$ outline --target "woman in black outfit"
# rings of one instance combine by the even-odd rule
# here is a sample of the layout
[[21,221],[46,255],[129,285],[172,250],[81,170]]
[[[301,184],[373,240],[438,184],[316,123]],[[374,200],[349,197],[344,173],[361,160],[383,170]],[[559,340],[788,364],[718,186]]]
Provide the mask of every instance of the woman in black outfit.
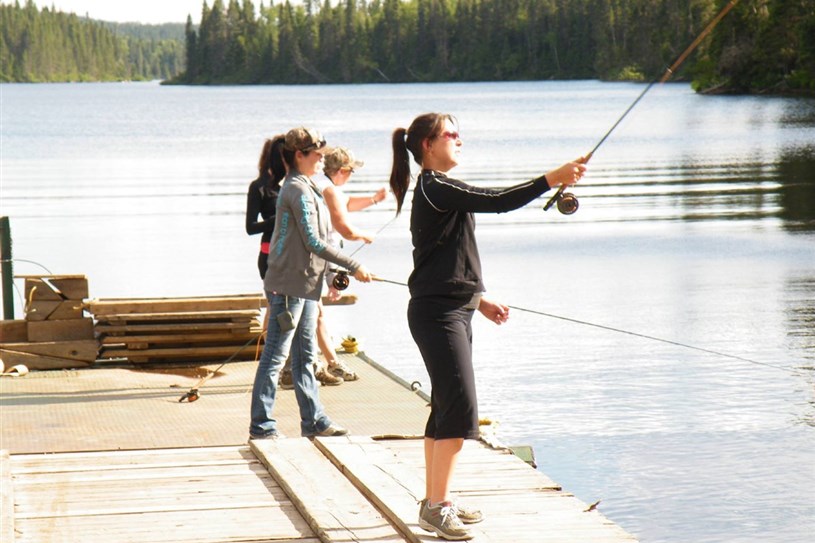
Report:
[[422,356],[431,381],[431,410],[425,430],[426,495],[420,506],[419,526],[445,539],[460,540],[471,539],[472,535],[464,525],[481,521],[484,517],[480,511],[468,509],[452,501],[449,490],[455,467],[464,439],[479,438],[477,401],[472,361],[472,315],[476,309],[496,324],[505,323],[509,316],[509,307],[484,298],[480,259],[474,233],[474,213],[501,213],[520,208],[551,188],[576,183],[586,171],[583,159],[568,163],[533,180],[503,189],[479,188],[448,177],[446,173],[457,165],[462,143],[453,117],[447,114],[429,113],[417,117],[408,129],[401,128],[394,130],[392,142],[394,158],[390,182],[400,212],[410,181],[409,151],[422,170],[414,187],[410,225],[412,237],[414,269],[408,281],[411,298],[408,307],[409,328]]
[[249,186],[247,197],[246,219],[246,232],[250,235],[262,234],[261,239],[260,252],[258,258],[258,267],[261,279],[264,277],[268,264],[269,243],[274,229],[277,198],[280,187],[280,183],[286,175],[286,169],[281,153],[282,146],[285,142],[285,135],[279,135],[272,139],[267,139],[264,144],[258,164],[258,176]]

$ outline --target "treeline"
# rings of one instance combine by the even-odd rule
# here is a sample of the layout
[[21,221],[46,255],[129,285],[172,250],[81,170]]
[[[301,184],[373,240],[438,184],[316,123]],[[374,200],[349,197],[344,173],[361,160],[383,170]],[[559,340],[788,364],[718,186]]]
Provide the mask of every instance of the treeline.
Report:
[[[650,80],[663,72],[725,4],[725,0],[407,0],[305,0],[295,5],[289,2],[259,6],[259,16],[251,0],[214,0],[211,9],[204,1],[200,27],[196,30],[188,18],[186,31],[187,69],[176,81],[191,84],[260,83],[327,83],[562,79],[583,78]],[[815,92],[815,13],[811,0],[743,0],[683,66],[678,76],[694,80],[699,87],[716,87],[743,92],[766,90]]]
[[39,11],[32,0],[28,0],[22,8],[19,3],[0,5],[0,81],[33,82],[100,81],[170,79],[183,71],[185,58],[183,35],[182,39],[142,38],[135,35],[133,29],[123,29],[121,35],[109,24],[46,8]]

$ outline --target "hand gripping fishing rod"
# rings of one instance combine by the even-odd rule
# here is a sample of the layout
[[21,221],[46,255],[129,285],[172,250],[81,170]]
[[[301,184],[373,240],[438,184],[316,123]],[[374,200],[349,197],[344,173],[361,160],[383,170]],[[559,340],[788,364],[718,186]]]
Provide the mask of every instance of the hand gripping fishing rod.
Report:
[[[630,112],[654,85],[663,83],[669,79],[686,59],[738,2],[740,0],[730,0],[723,8],[708,24],[704,29],[659,78],[652,80],[606,133],[589,153],[583,157],[582,163],[587,164],[597,150]],[[573,194],[565,192],[567,185],[561,185],[555,194],[544,205],[543,210],[546,211],[556,203],[559,211],[563,214],[570,215],[576,212],[579,206],[577,199]]]

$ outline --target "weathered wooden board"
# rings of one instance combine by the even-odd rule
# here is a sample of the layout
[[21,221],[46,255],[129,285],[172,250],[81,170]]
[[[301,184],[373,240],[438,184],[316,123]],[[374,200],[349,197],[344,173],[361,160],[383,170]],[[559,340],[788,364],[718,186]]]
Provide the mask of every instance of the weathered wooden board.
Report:
[[26,304],[25,320],[30,321],[44,321],[64,302],[60,300],[35,300]]
[[194,322],[247,322],[258,318],[259,310],[233,310],[231,311],[181,312],[161,313],[139,313],[121,314],[97,316],[97,322],[108,324],[139,324],[145,322],[150,323],[179,321]]
[[98,318],[101,316],[131,313],[166,313],[183,311],[192,312],[226,310],[259,309],[265,306],[265,298],[260,294],[251,294],[247,295],[235,295],[208,297],[176,298],[109,299],[95,299],[88,302],[88,307],[91,313]]
[[70,369],[75,369],[87,367],[92,363],[86,361],[54,357],[43,355],[0,349],[0,356],[7,367],[19,364],[25,365],[28,369],[33,370]]
[[23,342],[28,341],[28,336],[27,327],[28,323],[24,320],[2,320],[0,323],[0,342]]
[[13,543],[68,542],[106,543],[111,541],[131,543],[221,543],[238,541],[260,543],[320,543],[318,539],[283,491],[260,462],[244,447],[183,449],[169,451],[117,451],[60,455],[20,455],[11,458],[16,503],[15,522],[16,532],[8,541]]
[[48,279],[49,283],[59,290],[63,298],[67,300],[82,300],[88,297],[89,293],[88,282],[88,278],[82,277],[56,276]]
[[92,318],[81,318],[79,319],[32,321],[27,322],[27,341],[37,342],[42,341],[56,341],[86,339],[94,339],[94,323]]
[[[631,543],[637,540],[596,511],[587,511],[588,506],[570,494],[556,490],[557,486],[547,477],[511,455],[497,453],[477,442],[467,441],[460,457],[464,459],[471,454],[482,458],[493,457],[478,469],[457,469],[452,490],[461,500],[485,512],[486,519],[483,523],[470,526],[476,542],[547,543],[573,543],[577,541],[612,543]],[[427,536],[415,523],[418,512],[417,502],[424,494],[423,476],[413,460],[423,449],[422,440],[388,441],[373,441],[365,437],[348,436],[344,438],[316,438],[315,443],[380,510],[403,531],[411,530],[417,539]],[[405,451],[412,449],[409,460],[404,463]]]
[[258,330],[248,331],[236,330],[232,332],[191,333],[139,335],[135,334],[127,335],[118,335],[106,334],[101,340],[102,345],[121,345],[144,344],[160,345],[165,344],[207,344],[228,343],[232,344],[246,342],[254,338],[259,340],[262,345],[264,336]]
[[81,303],[75,300],[60,301],[42,300],[35,300],[27,305],[25,318],[30,321],[34,321],[72,319],[79,319],[83,318],[83,307]]
[[14,514],[14,498],[12,482],[10,456],[7,450],[0,450],[0,541],[13,543],[15,537]]
[[134,362],[142,361],[146,359],[197,358],[206,359],[226,357],[239,353],[236,359],[240,356],[254,356],[258,349],[254,344],[243,346],[235,345],[197,346],[193,347],[171,348],[149,347],[145,349],[110,348],[106,347],[101,350],[100,358],[127,358]]
[[250,446],[267,467],[274,478],[290,497],[300,513],[324,543],[352,541],[381,542],[401,542],[405,540],[375,508],[355,488],[329,460],[306,438],[251,441]]
[[25,299],[27,303],[34,301],[63,301],[65,298],[41,277],[32,277],[25,280]]
[[99,348],[99,343],[95,340],[86,340],[43,342],[9,343],[0,344],[0,349],[4,350],[48,356],[49,357],[92,362],[96,360]]
[[161,333],[170,332],[177,332],[182,333],[200,331],[227,331],[231,330],[242,331],[249,329],[258,327],[260,324],[254,321],[246,323],[189,323],[167,324],[152,324],[124,325],[114,325],[96,324],[96,331],[102,334],[107,333],[141,334],[155,332]]

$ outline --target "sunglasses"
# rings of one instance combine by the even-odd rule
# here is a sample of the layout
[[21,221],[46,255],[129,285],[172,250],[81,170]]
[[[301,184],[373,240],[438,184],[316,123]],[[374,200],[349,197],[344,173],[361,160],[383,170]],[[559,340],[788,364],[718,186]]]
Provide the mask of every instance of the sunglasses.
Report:
[[318,150],[325,147],[327,143],[325,139],[320,140],[315,142],[301,149],[302,152],[306,153],[311,151]]
[[353,167],[347,166],[349,167],[344,167],[340,168],[341,171],[352,174],[356,171],[355,170]]
[[454,132],[445,131],[438,135],[438,137],[439,137],[451,140],[459,140],[460,138],[460,134],[458,131]]

